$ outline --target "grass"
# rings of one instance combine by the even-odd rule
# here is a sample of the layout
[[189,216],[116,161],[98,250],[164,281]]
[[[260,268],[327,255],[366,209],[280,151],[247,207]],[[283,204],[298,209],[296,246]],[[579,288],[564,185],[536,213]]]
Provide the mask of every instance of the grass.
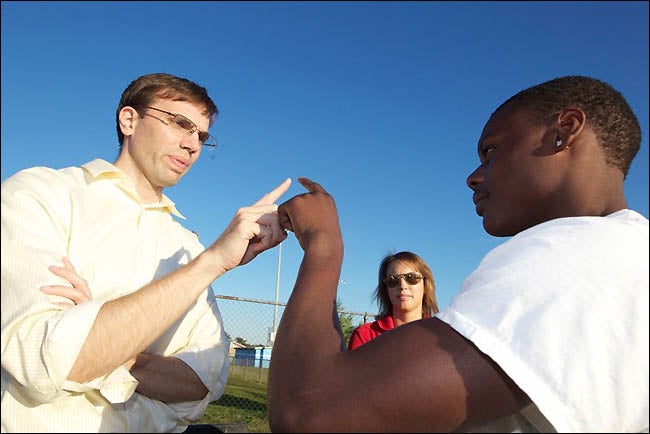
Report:
[[257,376],[249,375],[247,379],[245,376],[235,375],[231,372],[223,395],[216,401],[209,404],[205,415],[196,423],[203,424],[226,424],[245,423],[250,433],[270,433],[270,428],[268,423],[266,402],[267,394],[267,387],[265,383],[260,383],[257,378],[250,378]]

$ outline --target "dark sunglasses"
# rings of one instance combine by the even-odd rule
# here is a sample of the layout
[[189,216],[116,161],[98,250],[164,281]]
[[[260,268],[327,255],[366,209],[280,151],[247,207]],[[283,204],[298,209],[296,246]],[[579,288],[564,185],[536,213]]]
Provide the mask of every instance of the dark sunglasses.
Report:
[[404,278],[405,282],[410,285],[414,285],[420,282],[424,278],[421,274],[414,272],[410,272],[403,274],[392,274],[387,276],[383,281],[386,285],[390,288],[394,287],[398,285],[401,278]]

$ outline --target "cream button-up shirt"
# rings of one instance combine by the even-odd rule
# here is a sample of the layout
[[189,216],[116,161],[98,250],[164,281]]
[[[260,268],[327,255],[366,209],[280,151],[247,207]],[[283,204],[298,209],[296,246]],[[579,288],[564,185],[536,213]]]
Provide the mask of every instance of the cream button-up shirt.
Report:
[[[204,249],[197,236],[177,222],[173,217],[184,219],[165,195],[157,204],[141,204],[131,179],[109,162],[98,159],[81,166],[57,170],[39,166],[19,172],[2,182],[1,205],[1,317],[2,373],[1,406],[2,432],[180,432],[203,416],[207,405],[223,394],[228,374],[228,343],[212,288],[208,287],[184,315],[145,350],[149,353],[180,358],[195,371],[209,391],[202,401],[167,404],[134,392],[138,381],[123,367],[84,383],[71,382],[66,379],[103,303],[136,290],[189,262]],[[44,294],[39,288],[44,285],[70,284],[48,271],[48,265],[61,265],[62,256],[69,257],[76,270],[88,283],[93,300],[66,310],[51,303],[63,298]]]

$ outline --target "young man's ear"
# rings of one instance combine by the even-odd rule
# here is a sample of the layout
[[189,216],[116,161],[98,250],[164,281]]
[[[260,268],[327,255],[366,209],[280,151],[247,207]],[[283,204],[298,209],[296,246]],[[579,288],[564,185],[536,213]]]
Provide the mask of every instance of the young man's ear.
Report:
[[134,129],[136,124],[139,117],[138,113],[134,108],[129,106],[124,106],[120,111],[118,116],[120,129],[124,136],[128,136],[132,135]]
[[577,139],[583,132],[586,122],[586,115],[583,110],[576,108],[568,108],[559,113],[557,117],[557,132],[555,142],[555,151],[561,151],[576,143]]

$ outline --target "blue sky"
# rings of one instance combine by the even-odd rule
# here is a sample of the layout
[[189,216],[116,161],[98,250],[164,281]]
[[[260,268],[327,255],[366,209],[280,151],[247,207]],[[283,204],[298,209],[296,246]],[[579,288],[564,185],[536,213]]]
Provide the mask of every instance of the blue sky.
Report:
[[[217,238],[239,207],[250,205],[288,176],[295,181],[281,201],[304,191],[295,178],[305,175],[321,183],[336,199],[346,248],[338,296],[347,310],[376,313],[373,295],[379,262],[389,251],[412,250],[424,258],[434,273],[440,306],[446,308],[466,277],[489,250],[504,240],[485,235],[464,179],[477,166],[476,143],[484,123],[499,104],[522,88],[563,75],[589,75],[608,82],[624,94],[641,122],[643,144],[625,183],[629,207],[648,217],[648,2],[2,2],[1,180],[21,169],[40,164],[57,168],[81,164],[97,157],[113,162],[118,152],[114,113],[123,89],[138,75],[162,71],[189,78],[206,87],[221,112],[211,132],[220,142],[219,149],[205,154],[180,184],[166,191],[187,219],[186,226],[197,231],[205,246]],[[278,253],[277,248],[218,279],[213,286],[218,294],[267,300],[275,299]],[[279,301],[287,301],[303,254],[292,234],[282,247]]]

